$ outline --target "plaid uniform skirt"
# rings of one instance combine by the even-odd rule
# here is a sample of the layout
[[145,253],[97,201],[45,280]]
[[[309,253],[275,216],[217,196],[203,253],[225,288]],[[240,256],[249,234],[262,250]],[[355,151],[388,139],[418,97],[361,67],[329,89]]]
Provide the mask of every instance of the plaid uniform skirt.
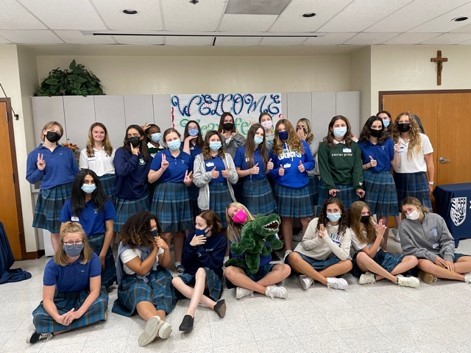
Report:
[[[108,306],[108,294],[103,286],[102,288],[99,297],[95,300],[83,316],[73,321],[69,326],[65,326],[56,322],[45,310],[42,301],[39,305],[33,312],[33,322],[36,332],[41,333],[39,334],[66,331],[86,326],[106,319],[106,313]],[[59,293],[55,295],[54,302],[58,311],[61,315],[71,310],[72,308],[79,309],[88,296],[90,291],[85,291],[70,293]]]
[[174,288],[171,283],[172,279],[171,273],[166,269],[159,266],[156,271],[149,272],[151,273],[143,278],[139,278],[134,275],[124,275],[118,288],[118,297],[113,306],[112,311],[115,313],[126,316],[132,316],[136,309],[136,305],[140,302],[144,301],[152,303],[158,310],[163,310],[168,315],[175,307],[177,300]]
[[[111,286],[116,280],[116,273],[115,262],[113,254],[111,247],[109,247],[105,256],[105,267],[102,271],[101,276],[102,286]],[[99,255],[102,249],[104,241],[104,234],[97,234],[99,235],[94,235],[88,238],[89,244],[96,255],[100,256]]]
[[[400,264],[405,256],[406,255],[402,253],[394,254],[386,252],[381,249],[379,249],[373,259],[375,262],[387,271],[390,272],[399,264]],[[359,267],[356,260],[358,253],[356,253],[353,257],[352,261],[353,265],[351,272],[355,277],[359,278],[363,273]],[[406,274],[410,274],[407,271]]]
[[121,228],[125,223],[130,216],[140,211],[148,210],[149,206],[148,205],[148,197],[146,196],[142,198],[135,200],[131,200],[123,199],[115,197],[114,200],[114,204],[116,211],[116,218],[114,222],[114,231],[119,232]]
[[99,177],[102,187],[105,193],[108,197],[112,197],[115,180],[115,175],[113,174],[106,174],[100,177]]
[[[350,185],[336,184],[335,188],[341,191],[337,193],[337,198],[341,199],[344,205],[347,210],[353,202],[359,200],[359,198],[356,194],[354,188]],[[321,180],[319,188],[319,196],[318,205],[322,208],[324,203],[326,199],[330,198],[330,195],[328,193],[329,190],[322,180]]]
[[300,218],[309,217],[313,216],[313,208],[312,199],[309,193],[309,185],[299,188],[291,188],[277,184],[275,186],[275,197],[277,205],[278,213],[281,217]]
[[397,216],[397,203],[398,203],[395,183],[392,175],[389,171],[385,171],[378,173],[368,170],[363,172],[365,191],[365,201],[368,205],[371,211],[371,213],[380,216]]
[[[213,270],[208,268],[204,268],[205,273],[206,275],[206,279],[204,295],[210,297],[213,301],[217,301],[221,297],[222,291],[222,283],[221,278],[217,276]],[[194,287],[195,283],[195,275],[193,275],[188,273],[184,273],[178,277],[188,286]],[[178,299],[182,299],[187,298],[177,291]]]
[[398,203],[399,213],[401,209],[401,204],[402,200],[406,197],[415,197],[420,200],[423,205],[431,210],[432,210],[429,188],[426,173],[424,172],[417,173],[395,173],[394,178],[396,186]]
[[257,180],[246,178],[243,182],[243,197],[242,199],[244,204],[249,210],[252,214],[257,215],[263,215],[267,214],[274,213],[276,208],[275,200],[273,194],[269,181],[265,178],[261,180]]
[[222,228],[227,228],[227,223],[225,213],[226,215],[226,208],[229,204],[233,202],[226,182],[221,183],[209,183],[210,193],[210,200],[209,209],[213,210],[218,216],[222,226]]
[[190,210],[192,218],[193,221],[200,212],[197,201],[199,194],[199,189],[196,185],[192,184],[187,188],[187,189],[189,197],[190,209]]
[[59,233],[61,223],[59,220],[63,205],[71,196],[72,183],[67,184],[63,184],[47,190],[41,189],[37,200],[33,222],[33,227],[38,228],[45,229],[52,233]]
[[157,216],[159,227],[162,232],[175,232],[184,231],[192,228],[192,215],[190,211],[189,197],[187,187],[182,183],[159,183],[155,189],[151,207],[151,211]]

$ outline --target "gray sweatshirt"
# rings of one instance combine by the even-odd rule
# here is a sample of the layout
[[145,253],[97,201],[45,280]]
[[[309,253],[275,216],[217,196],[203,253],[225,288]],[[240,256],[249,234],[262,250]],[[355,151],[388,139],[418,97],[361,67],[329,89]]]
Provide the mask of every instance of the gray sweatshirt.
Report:
[[434,262],[438,254],[443,260],[454,261],[454,240],[448,229],[444,220],[440,215],[433,213],[425,213],[421,224],[419,220],[413,221],[405,218],[399,225],[398,230],[400,236],[402,251],[407,255],[413,255],[420,259],[427,259]]

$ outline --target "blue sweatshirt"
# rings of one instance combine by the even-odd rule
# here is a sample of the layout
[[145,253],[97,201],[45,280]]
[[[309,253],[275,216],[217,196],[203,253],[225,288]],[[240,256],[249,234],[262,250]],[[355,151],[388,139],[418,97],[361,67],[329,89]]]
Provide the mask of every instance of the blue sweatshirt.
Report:
[[[309,146],[305,141],[301,141],[305,153],[293,152],[285,142],[281,155],[275,155],[272,149],[270,154],[270,158],[274,164],[274,168],[269,172],[269,176],[273,178],[278,184],[291,188],[301,188],[305,186],[309,183],[307,172],[313,169],[315,165],[315,162],[311,153]],[[301,173],[298,168],[301,161],[304,165],[305,171]],[[280,165],[284,167],[284,175],[280,177],[279,172]]]
[[[73,182],[79,171],[77,163],[71,150],[67,147],[58,145],[52,152],[41,144],[29,154],[27,160],[27,166],[26,177],[27,181],[33,184],[41,181],[40,189],[47,190],[55,187]],[[45,169],[42,171],[37,168],[37,162],[38,154],[42,154],[46,165]]]
[[226,237],[222,234],[216,234],[206,238],[207,240],[205,244],[194,247],[189,244],[195,235],[191,232],[186,238],[185,246],[184,246],[182,258],[182,264],[185,269],[185,273],[195,275],[199,267],[211,269],[221,278],[224,270],[222,270],[227,243]]
[[146,162],[142,157],[134,155],[129,151],[122,147],[121,147],[116,150],[114,159],[115,173],[115,183],[113,192],[113,196],[127,200],[137,200],[148,196],[147,182],[147,178],[152,159]]

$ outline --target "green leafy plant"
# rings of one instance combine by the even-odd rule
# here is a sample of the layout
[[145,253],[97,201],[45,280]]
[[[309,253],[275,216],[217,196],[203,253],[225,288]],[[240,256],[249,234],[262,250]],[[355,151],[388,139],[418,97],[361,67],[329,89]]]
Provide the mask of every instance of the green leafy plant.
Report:
[[50,96],[73,95],[80,95],[84,96],[91,95],[104,95],[103,89],[100,79],[91,72],[86,69],[84,65],[80,64],[78,65],[74,59],[70,64],[68,69],[61,70],[60,68],[53,69],[41,83],[38,89],[35,93],[36,96]]

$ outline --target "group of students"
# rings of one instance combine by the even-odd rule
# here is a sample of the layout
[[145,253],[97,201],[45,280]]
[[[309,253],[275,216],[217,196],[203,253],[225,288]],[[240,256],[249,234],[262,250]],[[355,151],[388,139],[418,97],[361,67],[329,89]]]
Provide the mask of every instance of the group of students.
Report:
[[[240,268],[230,266],[223,270],[228,288],[236,286],[236,298],[241,298],[256,292],[272,297],[287,298],[287,290],[279,284],[293,271],[299,274],[302,288],[307,289],[315,281],[336,289],[347,289],[348,283],[339,276],[350,271],[364,284],[385,278],[402,286],[417,287],[420,281],[409,272],[418,265],[428,283],[436,277],[470,281],[471,257],[454,254],[452,238],[439,216],[427,211],[433,174],[432,149],[427,136],[419,132],[416,120],[407,113],[400,113],[393,125],[380,115],[368,118],[357,143],[347,118],[335,115],[330,122],[327,135],[321,144],[314,138],[308,119],[299,119],[295,129],[288,119],[280,119],[273,128],[272,118],[265,113],[250,127],[246,139],[236,131],[232,114],[223,113],[218,131],[208,131],[203,138],[199,122],[192,120],[186,125],[182,142],[179,132],[171,127],[162,134],[156,125],[131,125],[126,130],[123,146],[115,151],[111,146],[105,125],[97,122],[90,127],[87,148],[80,153],[80,173],[71,150],[57,143],[63,134],[63,127],[57,122],[46,123],[42,131],[43,143],[27,157],[27,179],[32,183],[42,181],[33,226],[49,230],[56,255],[45,268],[43,301],[33,314],[36,331],[30,338],[31,343],[71,329],[105,319],[108,296],[97,284],[109,287],[117,279],[119,296],[113,307],[113,312],[129,316],[136,312],[147,322],[138,344],[147,345],[157,337],[167,339],[172,329],[165,319],[180,297],[190,298],[190,304],[179,329],[184,332],[191,332],[197,306],[201,304],[214,310],[221,318],[225,316],[226,302],[221,299],[224,255],[229,244],[240,240],[242,226],[259,214],[278,213],[282,220],[280,231],[285,245],[285,263],[271,264],[271,256],[261,257],[259,272],[250,275]],[[402,194],[412,197],[400,208],[406,218],[398,225],[404,256],[386,253],[386,217],[398,214],[398,199],[403,200]],[[292,252],[293,219],[299,219],[303,232],[302,240]],[[115,267],[111,248],[114,232],[119,233],[120,242]],[[169,245],[173,236],[175,263],[171,258]],[[80,281],[65,280],[71,273],[81,277]],[[174,278],[169,271],[174,266],[180,275]],[[424,223],[431,233],[423,236]],[[366,203],[354,200],[365,196]],[[377,223],[372,217],[373,213],[380,217]],[[391,165],[395,171],[393,180]]]

